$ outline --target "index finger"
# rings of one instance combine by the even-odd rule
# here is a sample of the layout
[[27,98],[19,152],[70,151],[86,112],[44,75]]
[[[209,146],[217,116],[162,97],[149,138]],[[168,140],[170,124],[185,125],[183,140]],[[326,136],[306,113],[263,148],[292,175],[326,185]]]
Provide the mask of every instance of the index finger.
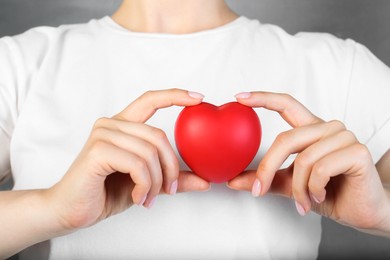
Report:
[[281,116],[288,124],[294,128],[317,123],[323,122],[323,120],[313,114],[302,104],[297,100],[290,95],[282,93],[262,92],[244,92],[236,95],[237,101],[242,104],[252,107],[262,107],[272,111],[278,112]]
[[135,100],[122,111],[112,118],[122,120],[143,123],[147,121],[158,109],[164,108],[176,105],[177,106],[190,106],[195,105],[201,103],[204,97],[202,94],[188,91],[180,89],[169,89],[165,90],[148,91]]

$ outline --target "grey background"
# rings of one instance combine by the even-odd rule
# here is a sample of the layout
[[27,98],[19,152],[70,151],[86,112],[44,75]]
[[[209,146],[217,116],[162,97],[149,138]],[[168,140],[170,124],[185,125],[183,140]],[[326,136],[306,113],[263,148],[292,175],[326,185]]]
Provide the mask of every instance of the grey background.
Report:
[[[280,26],[290,33],[295,33],[299,31],[314,31],[331,33],[341,38],[351,38],[365,45],[379,58],[390,66],[390,1],[386,0],[227,0],[228,4],[238,13],[251,18],[257,18],[263,23],[272,23]],[[61,24],[85,22],[92,18],[99,18],[105,15],[110,15],[120,4],[121,0],[7,0],[0,0],[0,36],[15,35],[35,26],[44,25],[56,26]],[[338,258],[351,258],[390,259],[390,240],[360,233],[350,228],[342,226],[330,220],[323,218],[322,223],[323,230],[318,259]],[[0,188],[0,190],[12,188],[12,180]],[[11,259],[18,259],[16,255]]]

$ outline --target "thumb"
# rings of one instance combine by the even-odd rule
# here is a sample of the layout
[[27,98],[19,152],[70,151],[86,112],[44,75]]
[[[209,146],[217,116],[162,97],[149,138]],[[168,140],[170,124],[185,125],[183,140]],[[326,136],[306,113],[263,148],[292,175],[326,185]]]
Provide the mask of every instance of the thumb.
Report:
[[202,102],[204,97],[202,94],[179,89],[168,89],[166,90],[148,91],[135,100],[129,105],[121,112],[113,117],[114,118],[122,120],[142,123],[146,122],[149,118],[153,116],[155,112],[159,109],[168,107],[176,105],[177,106],[189,106],[196,105]]
[[227,186],[232,189],[237,190],[251,191],[252,189],[253,184],[256,178],[256,171],[252,170],[250,170],[242,173],[236,177],[229,181],[228,180]]
[[187,171],[182,171],[179,173],[178,182],[178,187],[177,191],[179,192],[200,191],[206,191],[210,189],[210,183],[191,172]]
[[[276,173],[270,188],[269,192],[273,194],[279,195],[290,198],[292,197],[292,174],[290,166],[289,168],[278,170]],[[228,187],[235,190],[242,190],[251,192],[254,183],[256,179],[256,170],[250,170],[242,173],[227,183]]]

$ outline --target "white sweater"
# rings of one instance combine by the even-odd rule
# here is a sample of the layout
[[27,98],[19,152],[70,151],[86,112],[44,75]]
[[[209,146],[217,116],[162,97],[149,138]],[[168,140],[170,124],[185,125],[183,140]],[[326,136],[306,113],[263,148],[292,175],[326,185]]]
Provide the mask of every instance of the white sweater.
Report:
[[[203,93],[207,102],[219,105],[234,100],[234,93],[257,90],[290,93],[318,116],[326,120],[340,119],[353,131],[361,142],[366,143],[376,161],[390,146],[390,70],[364,47],[351,40],[341,40],[327,34],[309,33],[290,35],[278,27],[241,17],[222,27],[201,32],[181,35],[140,33],[126,31],[107,17],[84,24],[34,28],[20,35],[0,39],[0,178],[12,173],[15,181],[15,189],[49,188],[63,176],[87,139],[94,121],[100,117],[114,115],[147,90],[177,87]],[[209,192],[178,194],[174,196],[160,196],[151,210],[135,206],[92,227],[29,248],[19,255],[21,259],[257,259],[316,259],[321,234],[320,217],[313,213],[303,217],[299,216],[291,200],[270,195],[263,198],[253,198],[249,193],[230,190],[223,184],[213,185]],[[290,128],[276,113],[257,109],[263,128],[263,138],[260,150],[250,167],[255,168],[277,134]],[[175,148],[173,134],[174,123],[181,108],[174,107],[159,111],[148,123],[164,130]],[[293,158],[289,158],[284,165],[290,164]]]

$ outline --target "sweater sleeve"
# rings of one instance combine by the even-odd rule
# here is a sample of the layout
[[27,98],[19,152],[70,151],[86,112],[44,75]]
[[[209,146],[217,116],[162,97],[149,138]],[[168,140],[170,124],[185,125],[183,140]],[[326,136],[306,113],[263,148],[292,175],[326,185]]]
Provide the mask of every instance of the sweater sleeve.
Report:
[[15,60],[14,53],[10,45],[7,42],[9,37],[0,38],[0,145],[0,183],[6,180],[11,175],[10,156],[10,145],[11,139],[17,116],[17,95],[18,97],[17,85],[23,80],[19,77]]
[[374,162],[377,162],[390,147],[390,68],[376,57],[365,47],[358,43],[354,42],[355,51],[349,86],[349,92],[346,106],[345,121],[349,129],[353,131],[361,142],[366,144],[372,155]]
[[12,159],[10,155],[11,141],[18,117],[28,96],[30,84],[42,63],[48,48],[49,39],[52,32],[51,28],[38,27],[29,30],[19,35],[12,36],[8,36],[0,38],[0,184],[10,177],[12,173],[11,166]]

